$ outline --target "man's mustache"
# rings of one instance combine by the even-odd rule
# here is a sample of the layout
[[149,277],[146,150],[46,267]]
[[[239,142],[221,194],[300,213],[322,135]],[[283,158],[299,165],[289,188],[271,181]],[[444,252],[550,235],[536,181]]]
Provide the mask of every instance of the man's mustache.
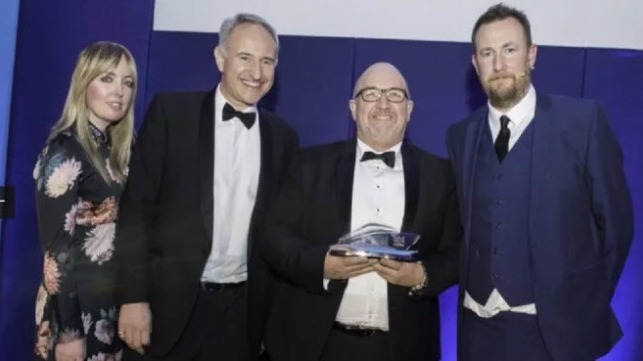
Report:
[[489,81],[492,81],[506,79],[510,79],[517,80],[526,76],[527,74],[526,72],[522,72],[517,74],[505,73],[501,73],[494,75],[489,78]]

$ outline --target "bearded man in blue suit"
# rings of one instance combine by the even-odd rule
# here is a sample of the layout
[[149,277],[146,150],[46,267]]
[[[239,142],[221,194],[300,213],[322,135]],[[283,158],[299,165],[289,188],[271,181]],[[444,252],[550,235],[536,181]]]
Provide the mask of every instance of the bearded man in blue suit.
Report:
[[623,335],[610,305],[633,238],[633,208],[624,173],[621,150],[602,107],[594,101],[547,95],[536,91],[531,83],[530,72],[536,62],[537,48],[532,42],[529,22],[525,13],[499,3],[488,9],[476,22],[472,35],[473,49],[472,62],[488,98],[489,103],[449,129],[447,142],[450,158],[457,178],[458,196],[465,235],[460,272],[458,351],[460,361],[589,361],[606,354]]

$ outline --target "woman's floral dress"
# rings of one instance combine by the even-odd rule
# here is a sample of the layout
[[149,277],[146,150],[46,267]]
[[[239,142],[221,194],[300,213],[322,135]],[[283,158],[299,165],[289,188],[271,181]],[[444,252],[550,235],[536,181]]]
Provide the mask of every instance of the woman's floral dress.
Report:
[[122,344],[115,334],[118,316],[115,298],[115,263],[113,259],[115,226],[118,210],[118,203],[123,187],[114,177],[109,166],[109,139],[98,129],[91,126],[92,134],[98,145],[101,157],[106,163],[106,168],[111,179],[107,184],[92,164],[73,133],[61,133],[43,149],[34,170],[36,193],[39,235],[44,254],[43,281],[38,291],[36,306],[36,337],[35,352],[38,360],[55,360],[54,347],[56,343],[82,338],[86,340],[86,361],[121,360]]

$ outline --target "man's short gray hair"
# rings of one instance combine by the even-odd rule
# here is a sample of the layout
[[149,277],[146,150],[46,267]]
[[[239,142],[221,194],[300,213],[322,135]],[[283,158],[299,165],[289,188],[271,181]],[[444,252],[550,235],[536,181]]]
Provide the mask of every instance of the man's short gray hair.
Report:
[[222,22],[219,33],[219,47],[225,52],[229,35],[236,26],[243,24],[254,24],[262,26],[270,35],[277,45],[275,57],[276,59],[278,57],[279,45],[278,35],[273,26],[268,23],[265,19],[257,15],[248,13],[239,13],[232,17],[226,19]]

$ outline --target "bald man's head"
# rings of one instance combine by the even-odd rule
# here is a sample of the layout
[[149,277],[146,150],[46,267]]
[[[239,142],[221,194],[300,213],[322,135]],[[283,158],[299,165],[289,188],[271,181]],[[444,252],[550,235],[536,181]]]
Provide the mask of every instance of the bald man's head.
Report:
[[363,83],[373,76],[379,76],[382,74],[387,74],[392,77],[399,77],[403,83],[403,89],[409,94],[408,86],[405,79],[399,70],[393,65],[389,63],[385,62],[379,62],[373,64],[366,69],[360,76],[357,80],[354,87],[353,94],[353,98],[363,87]]
[[354,87],[353,98],[349,103],[350,110],[357,127],[357,134],[359,139],[374,149],[380,151],[384,151],[401,142],[413,107],[413,102],[410,98],[407,83],[400,71],[390,63],[379,62],[370,66],[360,75]]

